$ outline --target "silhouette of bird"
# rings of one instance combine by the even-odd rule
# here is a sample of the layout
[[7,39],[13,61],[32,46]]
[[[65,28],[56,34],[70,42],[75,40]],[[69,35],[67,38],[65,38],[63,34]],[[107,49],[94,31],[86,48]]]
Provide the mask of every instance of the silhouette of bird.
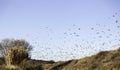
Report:
[[75,35],[78,37],[79,37],[79,35]]
[[91,28],[91,30],[94,30],[94,28]]
[[81,30],[81,28],[78,28],[78,30]]
[[76,34],[76,32],[72,33],[75,34]]
[[107,30],[110,31],[110,29]]
[[114,22],[118,23],[118,20],[117,20]]
[[95,33],[98,34],[99,34],[99,32]]
[[118,28],[120,28],[119,24],[117,27]]
[[115,15],[111,16],[114,17],[115,17]]
[[76,26],[74,23],[73,26]]

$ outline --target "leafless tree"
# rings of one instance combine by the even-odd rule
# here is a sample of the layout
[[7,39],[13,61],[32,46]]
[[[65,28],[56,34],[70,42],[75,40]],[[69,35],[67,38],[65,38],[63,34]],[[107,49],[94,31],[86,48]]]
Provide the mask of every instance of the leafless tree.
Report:
[[5,39],[1,41],[0,44],[0,53],[1,57],[3,57],[7,54],[6,53],[10,47],[21,47],[25,49],[23,50],[26,50],[29,54],[30,56],[30,51],[32,50],[32,46],[26,41],[22,39],[21,40],[15,39]]

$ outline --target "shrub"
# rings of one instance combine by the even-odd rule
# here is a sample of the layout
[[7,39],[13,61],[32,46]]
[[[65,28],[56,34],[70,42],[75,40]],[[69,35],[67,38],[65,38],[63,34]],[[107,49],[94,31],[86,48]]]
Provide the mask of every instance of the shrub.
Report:
[[42,65],[39,63],[33,63],[32,61],[28,60],[24,60],[20,63],[19,67],[20,66],[21,69],[22,67],[22,70],[43,70]]
[[8,50],[6,55],[5,56],[5,61],[7,65],[18,65],[19,63],[25,59],[28,59],[28,53],[24,48],[20,47],[10,47]]
[[23,50],[26,50],[29,54],[29,58],[30,56],[30,51],[32,50],[32,46],[26,41],[22,39],[21,40],[15,39],[3,39],[0,43],[0,56],[3,57],[7,54],[9,48],[12,47],[21,47],[25,49]]

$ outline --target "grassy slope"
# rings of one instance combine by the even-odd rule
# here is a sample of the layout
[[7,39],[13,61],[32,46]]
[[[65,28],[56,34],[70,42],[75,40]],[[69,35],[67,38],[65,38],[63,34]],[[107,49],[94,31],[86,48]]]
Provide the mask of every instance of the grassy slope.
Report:
[[[21,67],[21,70],[120,70],[120,49],[117,50],[108,51],[104,51],[98,53],[98,54],[90,56],[91,57],[87,57],[77,60],[72,60],[64,62],[59,62],[49,61],[33,60],[29,60],[23,61],[19,67],[15,67],[17,68],[12,70],[20,70]],[[3,66],[0,66],[0,69],[3,70],[10,70],[8,69],[4,69],[7,67]],[[2,62],[1,64],[3,63],[4,62],[0,59],[0,62]]]
[[120,70],[120,49],[117,50],[108,51],[104,51],[98,53],[98,54],[90,56],[91,57],[86,57],[79,60],[72,60],[64,63],[57,66],[50,70]]

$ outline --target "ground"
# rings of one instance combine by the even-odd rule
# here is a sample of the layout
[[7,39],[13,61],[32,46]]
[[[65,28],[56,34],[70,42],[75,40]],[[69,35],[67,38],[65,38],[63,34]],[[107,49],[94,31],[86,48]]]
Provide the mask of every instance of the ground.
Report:
[[57,62],[51,61],[35,60],[31,59],[22,61],[21,64],[17,65],[6,66],[3,58],[0,58],[0,70],[120,70],[120,49],[116,49],[118,50],[103,51],[100,52],[94,55],[80,59],[76,60],[62,61]]

